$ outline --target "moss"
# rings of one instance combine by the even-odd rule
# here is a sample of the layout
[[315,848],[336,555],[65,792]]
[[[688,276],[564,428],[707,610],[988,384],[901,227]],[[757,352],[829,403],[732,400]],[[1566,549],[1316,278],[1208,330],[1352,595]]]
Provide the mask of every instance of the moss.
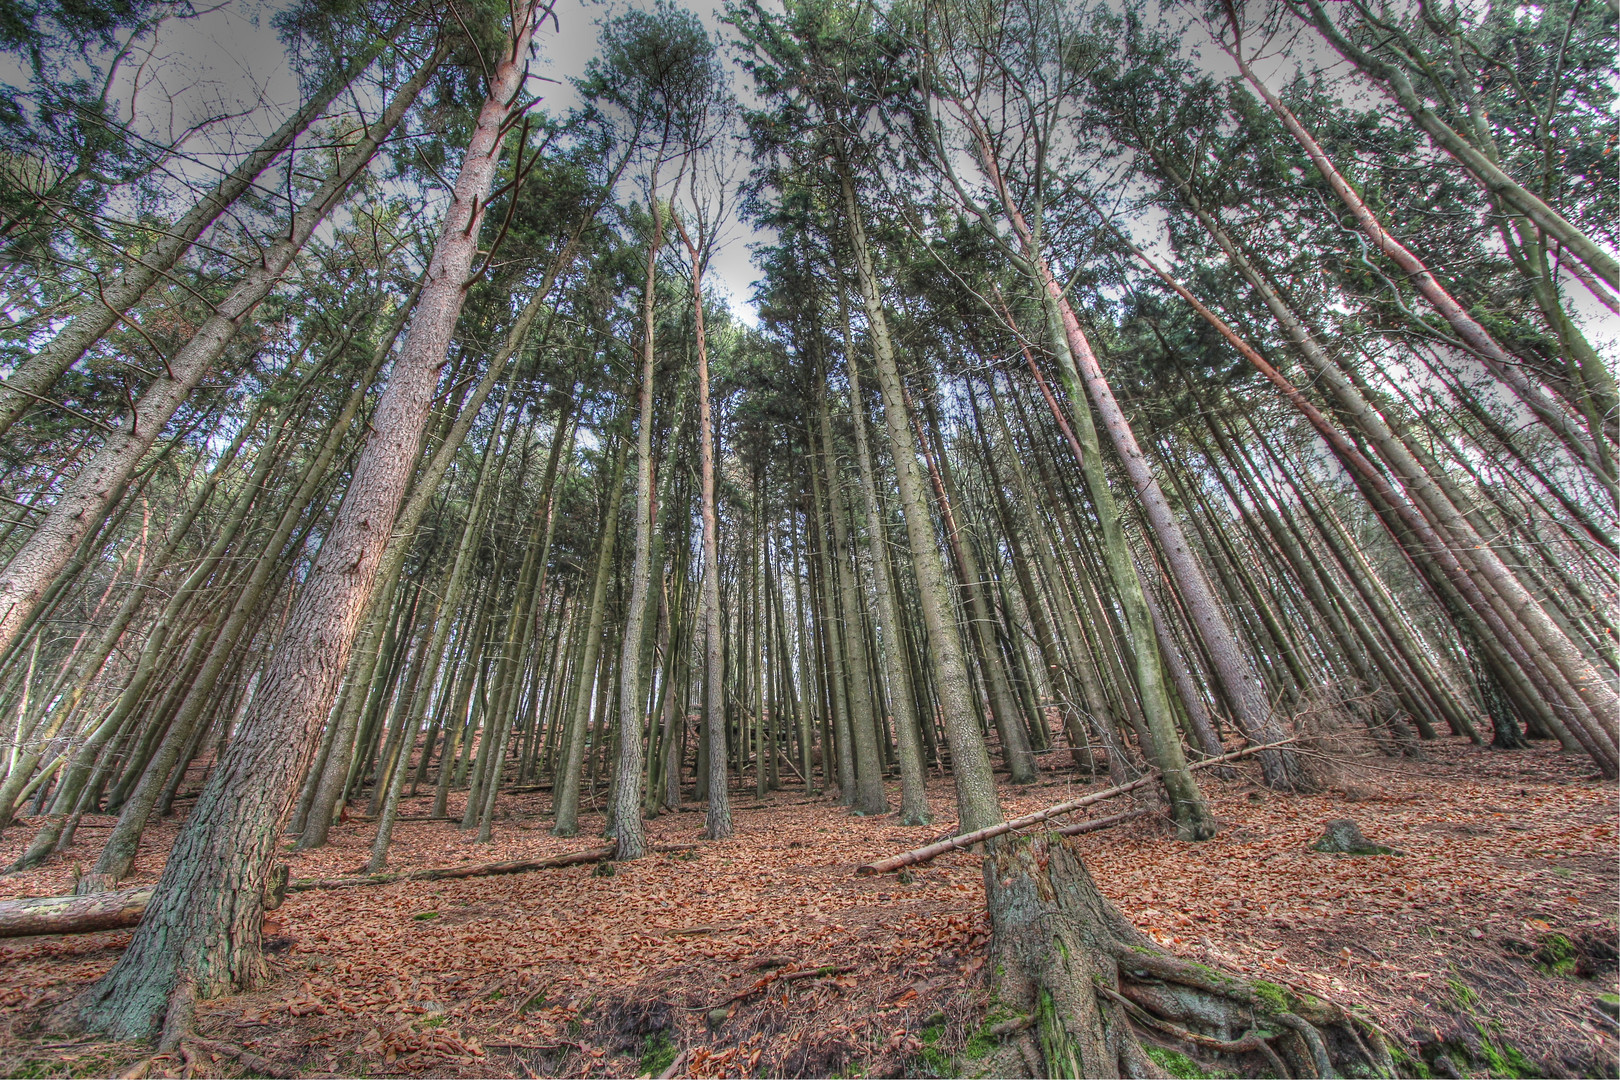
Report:
[[440,1026],[446,1021],[446,1017],[441,1015],[427,1018],[419,1021],[418,1026],[423,1029],[432,1029]]
[[1396,1076],[1410,1077],[1416,1080],[1431,1080],[1433,1074],[1426,1062],[1409,1054],[1399,1046],[1391,1044],[1389,1048],[1392,1060],[1396,1067]]
[[425,911],[416,913],[412,918],[417,921],[426,921],[438,919],[440,914],[438,911]]
[[1540,946],[1534,956],[1544,974],[1555,977],[1565,977],[1574,973],[1576,966],[1576,950],[1569,938],[1559,933],[1552,933],[1543,938]]
[[497,989],[490,994],[486,999],[487,1001],[494,1002],[502,1000],[506,996],[503,990]]
[[1517,1078],[1542,1076],[1542,1072],[1533,1065],[1518,1049],[1495,1033],[1484,1023],[1475,1018],[1474,1025],[1481,1042],[1479,1056],[1492,1076]]
[[1206,977],[1223,984],[1232,984],[1237,981],[1227,974],[1213,967],[1194,961],[1183,961],[1188,966],[1198,971]]
[[649,1034],[644,1041],[640,1061],[641,1072],[650,1075],[659,1075],[673,1063],[677,1054],[677,1050],[667,1029]]
[[1254,980],[1250,985],[1251,992],[1267,1006],[1273,1013],[1279,1013],[1293,1011],[1289,993],[1282,987],[1276,984],[1260,980]]
[[1186,1055],[1172,1049],[1144,1043],[1143,1048],[1148,1056],[1164,1070],[1167,1075],[1178,1080],[1200,1080],[1200,1078],[1230,1078],[1236,1075],[1228,1072],[1206,1068]]
[[921,1068],[917,1071],[924,1075],[937,1078],[956,1077],[958,1074],[953,1057],[938,1046],[945,1033],[946,1028],[944,1019],[941,1015],[937,1020],[930,1018],[931,1022],[918,1035],[923,1048],[916,1056]]
[[1018,1014],[993,999],[989,1010],[980,1025],[967,1039],[963,1052],[964,1056],[971,1060],[979,1060],[989,1055],[1000,1044],[1000,1039],[990,1033],[990,1029],[1006,1021],[1016,1018]]
[[1042,988],[1037,1004],[1037,1033],[1043,1058],[1051,1069],[1059,1076],[1081,1076],[1082,1069],[1077,1046],[1064,1024],[1060,1013],[1050,992]]
[[1459,978],[1454,975],[1447,979],[1447,984],[1456,1005],[1461,1009],[1470,1010],[1478,1006],[1480,1002],[1478,994]]

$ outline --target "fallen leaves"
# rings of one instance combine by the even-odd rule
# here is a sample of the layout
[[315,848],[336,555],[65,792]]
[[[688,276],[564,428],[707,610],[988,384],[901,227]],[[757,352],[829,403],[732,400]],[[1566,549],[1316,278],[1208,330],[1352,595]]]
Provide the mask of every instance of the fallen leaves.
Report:
[[[202,1030],[258,1036],[251,1053],[324,1071],[446,1075],[639,1075],[648,1036],[667,1029],[688,1076],[825,1074],[919,1052],[923,1021],[982,984],[989,930],[978,858],[959,852],[914,869],[911,879],[853,880],[849,868],[932,835],[906,836],[891,818],[847,818],[832,799],[807,800],[798,789],[772,795],[770,811],[739,817],[737,839],[619,865],[613,878],[593,878],[586,864],[506,877],[411,881],[291,896],[276,916],[291,947],[270,957],[272,981],[263,991],[203,1004]],[[1205,844],[1175,842],[1149,818],[1075,839],[1102,890],[1149,935],[1183,955],[1327,995],[1410,1027],[1441,997],[1458,966],[1500,962],[1505,939],[1529,941],[1612,917],[1614,808],[1604,785],[1571,779],[1577,766],[1548,751],[1496,754],[1448,741],[1419,763],[1401,762],[1354,801],[1335,793],[1253,799],[1245,783],[1202,780],[1225,829]],[[8,1064],[23,1040],[18,1024],[106,971],[128,938],[128,931],[11,943],[0,948],[0,1006],[6,1010],[0,1065]],[[494,844],[473,846],[452,822],[425,821],[397,835],[389,869],[400,874],[457,862],[537,861],[580,848],[543,831],[544,795],[504,795]],[[335,829],[329,848],[287,855],[296,876],[330,877],[364,859],[375,825],[353,820]],[[1325,820],[1353,815],[1373,838],[1411,852],[1406,857],[1328,858],[1306,850]],[[1541,1017],[1581,1012],[1577,982],[1536,976],[1515,992],[1524,1012]],[[1014,816],[1088,791],[1078,777],[1055,772],[1065,789],[1003,790],[1003,811]],[[0,896],[60,893],[72,866],[57,863],[0,881]],[[647,822],[651,841],[689,844],[699,824],[694,815],[672,814]],[[149,834],[141,869],[153,877],[175,824],[167,819]],[[633,1009],[661,1003],[674,1017],[648,1031]],[[21,828],[0,837],[0,859],[12,858],[31,837]],[[937,820],[952,806],[948,778],[929,790]],[[712,1032],[702,1011],[723,1000],[727,1018]]]

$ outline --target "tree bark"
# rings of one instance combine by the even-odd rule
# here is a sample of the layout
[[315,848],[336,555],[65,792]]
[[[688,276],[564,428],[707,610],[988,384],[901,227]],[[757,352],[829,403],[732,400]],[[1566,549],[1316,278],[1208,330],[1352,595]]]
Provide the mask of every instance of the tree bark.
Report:
[[[408,336],[382,396],[344,500],[265,673],[263,689],[228,745],[173,847],[148,913],[122,957],[109,973],[66,1006],[85,1027],[125,1039],[163,1035],[162,1045],[173,1045],[192,1029],[195,1001],[254,985],[266,971],[259,949],[264,892],[280,831],[317,743],[417,455],[439,376],[464,298],[507,119],[518,98],[537,13],[533,4],[524,6],[472,132]],[[426,83],[425,68],[412,81]]]
[[176,411],[219,360],[232,338],[284,275],[309,237],[371,160],[384,138],[396,127],[445,54],[442,47],[396,92],[383,113],[354,147],[341,154],[321,186],[294,215],[287,235],[268,247],[263,257],[214,308],[214,312],[168,363],[166,373],[149,383],[123,425],[112,432],[0,575],[0,653],[11,646],[21,632],[45,590],[118,491]]

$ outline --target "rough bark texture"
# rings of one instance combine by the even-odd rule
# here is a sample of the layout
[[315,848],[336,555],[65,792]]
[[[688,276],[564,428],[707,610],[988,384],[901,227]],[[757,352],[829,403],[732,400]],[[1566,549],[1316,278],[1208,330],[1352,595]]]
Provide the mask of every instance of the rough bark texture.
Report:
[[874,360],[883,401],[883,413],[896,472],[896,485],[904,519],[928,644],[933,653],[936,688],[950,749],[961,826],[968,830],[993,824],[1001,818],[988,753],[979,731],[972,700],[964,650],[950,606],[947,578],[934,530],[887,321],[852,182],[846,167],[839,168],[846,221],[873,343]]
[[108,974],[65,1007],[76,1022],[118,1038],[140,1038],[162,1033],[167,1046],[191,1031],[195,1000],[253,986],[265,973],[260,944],[264,891],[281,829],[315,749],[374,583],[379,561],[417,459],[436,384],[463,301],[487,197],[499,158],[502,126],[517,98],[532,28],[533,8],[526,8],[523,24],[514,28],[511,50],[498,65],[467,149],[406,342],[379,403],[346,496],[267,670],[262,691],[221,757],[171,851],[148,913],[122,957]]
[[663,213],[658,203],[658,171],[655,164],[651,178],[649,200],[655,229],[648,247],[642,307],[641,369],[638,401],[640,421],[637,433],[635,511],[635,543],[631,573],[631,589],[624,621],[619,668],[619,746],[617,780],[614,790],[613,826],[619,842],[619,859],[628,861],[641,857],[647,844],[641,815],[643,758],[643,702],[641,693],[644,626],[651,583],[652,536],[654,523],[652,439],[654,411],[656,267],[664,236]]
[[118,892],[107,892],[92,896],[63,896],[0,902],[0,938],[66,933],[78,933],[121,928],[136,925],[144,914],[153,893],[152,887]]
[[1376,1025],[1331,1003],[1260,981],[1248,981],[1174,958],[1141,934],[1099,893],[1078,853],[1065,839],[1049,836],[1001,840],[983,860],[988,902],[994,928],[991,1033],[1006,1040],[980,1064],[981,1076],[1164,1077],[1164,1050],[1182,1054],[1204,1066],[1242,1076],[1394,1075],[1394,1063]]
[[64,568],[88,531],[98,525],[108,505],[120,494],[143,456],[153,445],[177,409],[215,366],[234,336],[281,279],[320,222],[339,203],[350,182],[366,168],[384,138],[399,123],[443,56],[440,50],[395,95],[379,119],[354,147],[343,153],[323,183],[292,219],[287,235],[267,247],[261,262],[250,269],[186,344],[170,358],[164,375],[151,380],[122,426],[111,432],[99,451],[77,476],[0,576],[0,652],[13,645],[53,579]]

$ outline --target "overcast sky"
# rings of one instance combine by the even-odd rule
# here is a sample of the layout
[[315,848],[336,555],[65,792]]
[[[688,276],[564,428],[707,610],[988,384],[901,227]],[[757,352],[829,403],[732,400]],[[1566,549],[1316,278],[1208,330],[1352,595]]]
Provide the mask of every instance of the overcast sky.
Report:
[[[285,47],[271,23],[280,3],[257,0],[231,0],[194,18],[168,22],[120,69],[112,96],[119,117],[156,142],[170,143],[205,116],[230,115],[236,118],[187,143],[194,162],[185,172],[203,173],[227,164],[229,156],[250,148],[298,105],[298,90]],[[543,108],[556,116],[566,112],[579,101],[571,80],[582,75],[595,52],[600,23],[632,5],[624,2],[595,3],[584,0],[557,0],[557,29],[548,21],[537,39],[539,59],[534,72],[552,82],[535,81],[531,89],[543,99]],[[756,320],[750,294],[756,273],[747,246],[760,237],[741,224],[732,224],[709,270],[708,282],[728,299],[735,314],[752,324]],[[718,38],[722,29],[717,10],[696,5],[694,9]],[[0,68],[0,80],[22,82],[21,73]],[[627,184],[624,197],[637,197]]]
[[[115,80],[111,97],[113,108],[139,132],[161,143],[170,143],[203,117],[225,114],[233,119],[188,143],[197,180],[258,141],[298,105],[298,91],[285,48],[271,22],[284,0],[225,0],[194,18],[171,20],[137,46]],[[578,101],[570,80],[582,74],[595,52],[600,23],[632,6],[652,0],[557,0],[557,29],[548,21],[538,40],[538,74],[555,82],[537,82],[534,88],[551,114],[562,114]],[[748,247],[761,238],[742,224],[733,224],[711,266],[709,280],[742,319],[753,324],[752,285],[756,275]],[[1318,38],[1291,35],[1272,43],[1274,51],[1255,66],[1274,87],[1287,79],[1305,53],[1328,69],[1339,62]],[[1606,353],[1613,355],[1620,340],[1620,322],[1599,306],[1585,289],[1574,283],[1569,291],[1574,311]],[[1196,49],[1200,65],[1215,74],[1231,74],[1231,61],[1205,40],[1187,42]],[[725,38],[715,0],[688,0],[716,38]],[[1346,81],[1340,91],[1360,107],[1391,108],[1383,98]],[[8,57],[0,55],[0,81],[25,82]],[[1138,241],[1153,246],[1159,229],[1137,222]],[[725,48],[726,66],[736,84],[744,79]],[[738,180],[746,171],[746,163],[738,162],[732,170]],[[734,85],[733,90],[746,98],[748,86]],[[625,197],[640,197],[627,186]]]

